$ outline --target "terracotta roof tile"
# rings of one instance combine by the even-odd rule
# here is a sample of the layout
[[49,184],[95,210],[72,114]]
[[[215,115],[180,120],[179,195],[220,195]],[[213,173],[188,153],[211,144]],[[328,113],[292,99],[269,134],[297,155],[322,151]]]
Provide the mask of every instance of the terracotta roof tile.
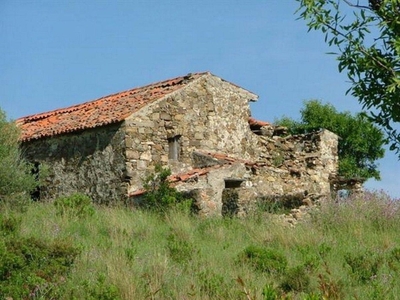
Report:
[[209,73],[205,72],[203,73],[195,73],[155,83],[114,94],[91,101],[69,107],[24,117],[17,120],[17,124],[22,130],[20,141],[27,141],[56,135],[100,126],[114,123],[122,121],[127,117],[144,106],[156,100],[185,86],[189,83],[198,78]]
[[[221,167],[220,165],[216,165],[216,166],[207,167],[203,168],[198,168],[189,170],[185,173],[173,174],[168,177],[168,181],[174,186],[180,182],[186,182],[193,178],[195,178],[199,176],[203,176],[207,174],[212,170],[213,170],[217,169]],[[146,190],[142,188],[129,193],[128,197],[133,197],[142,195],[147,192],[146,191]]]
[[271,125],[269,122],[267,122],[255,119],[251,117],[248,120],[249,125],[252,126],[260,126],[260,127],[264,126]]
[[[174,186],[180,182],[186,182],[193,178],[195,178],[199,176],[203,176],[214,170],[221,168],[227,165],[231,165],[233,163],[242,163],[249,167],[259,168],[265,166],[265,163],[260,163],[252,161],[241,159],[231,157],[223,153],[202,152],[203,154],[208,155],[222,161],[224,163],[221,165],[216,165],[208,167],[192,169],[185,172],[177,174],[173,174],[168,177],[168,181]],[[130,197],[139,196],[147,192],[143,189],[139,189],[132,192],[127,195]]]

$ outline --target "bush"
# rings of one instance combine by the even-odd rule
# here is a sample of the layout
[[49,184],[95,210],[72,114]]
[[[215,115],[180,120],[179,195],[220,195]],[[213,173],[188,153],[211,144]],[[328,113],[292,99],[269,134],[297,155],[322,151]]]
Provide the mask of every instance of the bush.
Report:
[[13,214],[9,215],[2,214],[1,216],[0,214],[0,236],[2,235],[7,236],[5,235],[17,234],[21,224],[21,218],[17,217]]
[[240,253],[239,258],[240,260],[248,263],[252,265],[256,269],[260,271],[270,273],[275,272],[279,272],[279,273],[283,272],[286,268],[287,264],[287,260],[285,256],[276,250],[252,245],[250,245],[244,249],[242,253]]
[[106,277],[104,274],[100,274],[97,278],[97,280],[95,284],[91,284],[87,281],[85,281],[83,285],[84,285],[85,289],[88,294],[86,299],[95,300],[120,300],[121,298],[119,294],[120,294],[118,289],[115,285],[106,283]]
[[355,278],[355,279],[361,283],[365,283],[371,281],[377,274],[379,269],[383,262],[383,258],[379,256],[371,251],[367,251],[364,253],[359,254],[349,253],[345,255],[345,259],[346,263],[351,267],[350,272]]
[[77,193],[69,196],[61,197],[57,198],[54,202],[58,215],[66,215],[70,217],[75,217],[82,218],[86,217],[91,216],[95,213],[95,210],[91,200],[88,196],[81,194]]
[[282,282],[279,286],[286,292],[294,291],[299,292],[305,292],[309,289],[310,283],[310,278],[306,271],[305,267],[303,266],[298,266],[290,269],[284,274]]
[[192,243],[183,237],[180,236],[174,233],[171,233],[167,238],[167,247],[169,251],[170,257],[175,261],[179,263],[184,263],[182,264],[189,262],[196,253],[195,247],[194,247]]
[[46,243],[40,240],[32,238],[25,238],[13,236],[0,242],[0,299],[10,298],[17,299],[39,298],[52,299],[60,292],[60,285],[65,281],[65,277],[69,272],[73,264],[75,259],[80,252],[79,250],[66,241],[58,241],[51,243]]
[[37,185],[37,182],[35,178],[31,173],[32,166],[29,164],[22,158],[19,146],[19,139],[20,133],[14,122],[8,121],[4,112],[0,108],[0,203],[12,203],[15,199],[20,200],[22,198],[29,199],[30,192],[34,190]]
[[223,276],[219,274],[215,274],[215,273],[209,270],[205,270],[207,271],[203,271],[198,274],[198,278],[200,286],[200,291],[202,296],[204,296],[208,297],[212,299],[222,299],[226,292],[227,287]]
[[156,165],[155,169],[155,173],[149,174],[144,180],[143,184],[146,191],[144,198],[144,207],[151,210],[159,212],[165,212],[172,208],[176,208],[180,209],[184,211],[189,211],[192,206],[192,200],[185,197],[182,193],[178,192],[175,188],[171,187],[168,178],[171,174],[170,169],[165,169],[160,165]]
[[276,288],[271,284],[266,284],[263,289],[262,294],[264,300],[277,300],[281,298],[282,298],[280,294],[280,293],[277,288]]

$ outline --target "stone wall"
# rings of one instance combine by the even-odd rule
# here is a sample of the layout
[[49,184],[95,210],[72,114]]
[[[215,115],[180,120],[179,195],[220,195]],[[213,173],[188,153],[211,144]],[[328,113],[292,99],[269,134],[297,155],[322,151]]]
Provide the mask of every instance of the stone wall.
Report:
[[[135,191],[140,188],[142,184],[141,180],[144,172],[153,170],[156,163],[161,163],[170,167],[174,174],[191,168],[193,164],[191,155],[194,150],[200,149],[224,152],[236,157],[252,157],[254,153],[253,145],[257,142],[257,138],[251,131],[248,124],[250,114],[248,102],[257,97],[253,94],[211,75],[201,78],[189,84],[183,89],[168,95],[164,98],[149,105],[127,118],[125,122],[126,128],[126,156],[128,173],[131,178],[129,192]],[[170,147],[175,147],[179,157],[175,160],[169,157]]]
[[221,216],[223,206],[222,197],[226,184],[226,180],[232,178],[245,178],[247,172],[246,167],[240,163],[234,163],[234,164],[222,166],[209,171],[205,176],[200,176],[188,182],[184,182],[177,184],[176,188],[182,192],[186,192],[190,191],[192,199],[194,199],[199,214],[203,216]]
[[[262,126],[265,122],[258,123],[257,131],[260,135],[254,134],[249,125],[250,110],[248,102],[257,98],[254,94],[210,74],[193,81],[183,88],[139,109],[121,123],[24,143],[23,148],[26,157],[33,162],[44,163],[50,167],[49,185],[41,190],[41,198],[52,198],[77,192],[89,195],[97,203],[108,203],[123,200],[130,194],[142,188],[142,181],[146,174],[153,171],[156,164],[160,163],[171,168],[172,173],[181,173],[194,168],[203,168],[199,164],[214,166],[213,158],[209,161],[201,159],[193,153],[199,150],[203,152],[225,153],[233,160],[216,163],[216,167],[205,175],[190,181],[176,184],[180,191],[191,191],[200,211],[204,215],[220,215],[224,210],[244,214],[252,209],[255,199],[280,199],[284,196],[291,201],[296,200],[316,199],[322,195],[330,195],[331,181],[337,169],[337,135],[325,130],[317,133],[294,136],[279,136],[285,131],[281,128]],[[233,188],[225,183],[231,181],[243,182],[239,188]],[[249,165],[246,161],[254,162]]]
[[[275,201],[275,200],[291,202],[295,206],[299,206],[302,204],[311,204],[315,201],[324,197],[329,197],[331,192],[332,180],[335,178],[338,165],[337,147],[338,139],[337,135],[327,130],[308,134],[283,137],[279,136],[267,137],[263,136],[259,136],[259,158],[258,163],[259,167],[253,167],[249,184],[255,189],[260,200]],[[242,206],[253,205],[253,199],[248,199],[247,205],[245,199],[238,199]],[[240,207],[239,211],[245,210]]]
[[69,195],[76,192],[83,193],[90,196],[92,200],[98,203],[109,203],[123,200],[127,194],[126,173],[124,150],[125,145],[124,140],[123,125],[117,124],[83,131],[79,133],[76,132],[43,139],[26,142],[22,145],[22,150],[25,156],[29,161],[44,164],[49,168],[48,184],[41,189],[40,194],[40,199],[52,199],[64,195]]
[[257,169],[254,181],[265,194],[278,194],[297,193],[301,191],[308,193],[316,193],[329,195],[330,191],[330,178],[336,174],[338,161],[337,152],[337,148],[338,136],[327,130],[308,134],[283,137],[279,136],[275,136],[271,138],[259,136],[259,146],[260,154],[258,162],[267,167]]

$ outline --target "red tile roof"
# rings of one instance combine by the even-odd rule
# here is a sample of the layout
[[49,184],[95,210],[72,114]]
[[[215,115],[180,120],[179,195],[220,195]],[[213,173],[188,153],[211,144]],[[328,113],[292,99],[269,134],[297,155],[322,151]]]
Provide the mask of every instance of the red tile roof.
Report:
[[[172,185],[173,186],[180,182],[186,182],[193,178],[195,178],[199,176],[203,176],[207,174],[212,170],[219,169],[217,168],[223,167],[220,165],[217,165],[209,167],[192,169],[187,171],[188,172],[177,174],[173,174],[168,177],[168,180]],[[129,193],[129,197],[139,196],[147,192],[146,191],[146,190],[142,188]]]
[[202,76],[211,73],[206,72],[202,73],[195,73],[159,82],[107,96],[93,101],[47,112],[24,117],[17,120],[17,124],[22,130],[20,141],[27,141],[56,135],[86,129],[93,128],[122,121],[131,114],[148,104],[156,100],[185,86],[194,80]]
[[257,126],[261,127],[263,126],[272,125],[268,122],[267,122],[255,119],[251,117],[250,117],[248,121],[249,125],[252,126]]
[[185,173],[177,174],[173,174],[168,177],[168,180],[172,183],[181,182],[185,182],[193,178],[204,175],[208,174],[211,170],[217,169],[221,167],[220,165],[216,165],[214,166],[202,168],[198,168],[190,170]]

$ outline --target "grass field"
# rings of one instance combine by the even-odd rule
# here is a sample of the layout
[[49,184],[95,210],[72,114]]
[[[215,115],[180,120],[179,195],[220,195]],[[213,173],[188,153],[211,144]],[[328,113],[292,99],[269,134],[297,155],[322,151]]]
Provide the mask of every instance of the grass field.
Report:
[[0,221],[0,299],[269,299],[400,299],[400,203],[380,191],[340,201],[327,201],[306,220],[291,228],[270,215],[260,211],[245,219],[231,218],[202,219],[180,211],[170,210],[166,215],[120,207],[92,207],[89,203],[85,211],[74,208],[61,208],[50,203],[31,203],[22,210],[3,209]]

